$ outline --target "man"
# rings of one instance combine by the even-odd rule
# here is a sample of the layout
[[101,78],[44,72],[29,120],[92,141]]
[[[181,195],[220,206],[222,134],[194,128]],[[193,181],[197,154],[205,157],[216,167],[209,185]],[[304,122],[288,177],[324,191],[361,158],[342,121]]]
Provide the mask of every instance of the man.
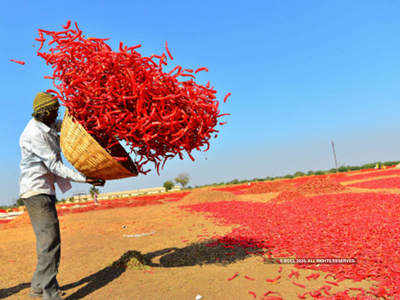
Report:
[[60,257],[60,235],[59,222],[56,209],[55,185],[56,183],[63,193],[71,188],[70,181],[88,183],[97,186],[104,186],[104,180],[87,178],[65,166],[61,159],[61,152],[58,133],[60,127],[58,122],[58,130],[56,121],[58,114],[59,104],[55,96],[49,93],[39,92],[35,98],[33,104],[33,119],[31,119],[20,137],[21,159],[20,195],[26,207],[36,236],[37,266],[31,282],[30,296],[46,299],[62,299],[56,277],[58,272]]

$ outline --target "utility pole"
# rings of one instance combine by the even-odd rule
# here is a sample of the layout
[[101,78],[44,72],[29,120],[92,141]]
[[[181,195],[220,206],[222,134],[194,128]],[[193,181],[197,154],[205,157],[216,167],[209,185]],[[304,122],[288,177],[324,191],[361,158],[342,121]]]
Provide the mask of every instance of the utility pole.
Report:
[[333,153],[335,164],[336,172],[338,172],[337,162],[335,150],[333,139],[331,142]]

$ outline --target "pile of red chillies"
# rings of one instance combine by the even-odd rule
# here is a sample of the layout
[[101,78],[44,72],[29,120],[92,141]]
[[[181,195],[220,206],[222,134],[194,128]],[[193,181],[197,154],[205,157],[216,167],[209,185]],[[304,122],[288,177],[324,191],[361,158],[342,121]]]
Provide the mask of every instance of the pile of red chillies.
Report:
[[[194,70],[177,66],[168,72],[164,71],[168,59],[173,59],[166,43],[166,54],[144,57],[136,51],[141,45],[127,47],[120,43],[118,52],[112,51],[111,47],[105,43],[108,39],[85,37],[75,21],[75,29],[70,28],[71,24],[69,20],[63,31],[51,31],[39,29],[39,37],[35,39],[41,43],[37,53],[41,57],[53,68],[53,74],[44,78],[52,79],[56,90],[47,90],[54,93],[69,112],[104,148],[109,149],[120,141],[125,141],[131,152],[135,154],[135,162],[140,173],[147,174],[150,170],[143,170],[146,164],[153,163],[158,173],[160,166],[163,168],[167,160],[177,156],[182,160],[184,152],[194,161],[191,152],[195,149],[201,151],[208,151],[210,138],[217,136],[216,126],[226,124],[218,120],[226,114],[220,114],[219,103],[216,99],[216,90],[208,84],[200,85],[194,81],[196,72],[209,71],[205,67]],[[48,51],[42,50],[45,45],[49,47]],[[229,96],[229,93],[224,97],[224,103]],[[128,159],[115,157],[120,160]],[[185,81],[178,81],[181,77]]]
[[305,182],[299,184],[296,189],[297,192],[305,194],[319,194],[324,193],[339,192],[345,190],[345,187],[339,183],[336,182],[327,177],[314,177],[316,178],[311,178]]

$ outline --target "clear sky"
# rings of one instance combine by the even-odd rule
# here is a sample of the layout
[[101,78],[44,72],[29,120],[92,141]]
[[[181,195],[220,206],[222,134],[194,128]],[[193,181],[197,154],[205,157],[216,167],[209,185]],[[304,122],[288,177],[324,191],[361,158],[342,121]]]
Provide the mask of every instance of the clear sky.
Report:
[[[400,160],[399,123],[400,73],[400,1],[357,0],[351,1],[210,1],[152,1],[21,1],[2,1],[0,16],[0,31],[2,39],[0,49],[1,114],[0,123],[0,205],[12,203],[18,196],[18,186],[20,151],[18,143],[19,137],[30,117],[33,99],[37,92],[53,87],[51,81],[43,78],[52,71],[36,53],[37,28],[57,30],[69,20],[77,21],[86,36],[110,38],[109,44],[115,51],[120,40],[130,46],[141,43],[140,53],[146,56],[163,53],[166,40],[174,58],[171,68],[178,64],[186,68],[209,67],[209,72],[197,77],[201,84],[209,80],[218,92],[217,97],[221,100],[227,92],[232,92],[231,100],[220,106],[223,112],[231,113],[218,138],[212,140],[210,151],[196,154],[194,163],[188,158],[169,161],[159,177],[154,171],[146,176],[107,182],[103,191],[115,191],[159,186],[182,172],[190,173],[192,186],[237,179],[283,175],[299,171],[334,168],[329,142],[334,139],[339,165],[356,165],[373,161]],[[86,184],[76,184],[69,194],[58,193],[58,199],[77,192],[87,192],[90,186]],[[9,61],[9,59],[25,60],[26,65],[22,66]]]

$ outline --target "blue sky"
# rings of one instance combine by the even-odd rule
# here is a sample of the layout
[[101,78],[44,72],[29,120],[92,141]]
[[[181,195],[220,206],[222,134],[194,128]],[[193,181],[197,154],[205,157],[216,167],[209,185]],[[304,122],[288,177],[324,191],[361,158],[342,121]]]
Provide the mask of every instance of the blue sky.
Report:
[[[7,1],[0,14],[0,30],[2,41],[0,48],[0,79],[2,83],[0,130],[0,204],[10,203],[17,198],[20,154],[18,139],[30,117],[33,99],[37,92],[53,87],[51,81],[42,77],[50,74],[50,68],[36,55],[35,40],[38,28],[57,30],[68,20],[77,21],[86,36],[111,38],[109,44],[115,51],[120,40],[129,45],[143,44],[138,51],[145,56],[163,53],[166,40],[174,57],[171,68],[177,64],[187,68],[208,67],[210,72],[198,75],[198,82],[204,83],[209,80],[218,92],[217,97],[221,100],[228,91],[232,93],[229,102],[220,105],[222,111],[233,114],[225,118],[228,124],[222,127],[219,138],[212,140],[210,151],[196,154],[196,161],[175,159],[167,163],[160,176],[153,172],[145,176],[108,182],[102,191],[115,191],[159,186],[184,171],[191,175],[191,186],[229,180],[282,175],[299,171],[334,168],[329,142],[334,139],[340,164],[356,165],[373,161],[400,160],[399,123],[400,73],[399,2],[392,1],[146,1]],[[58,193],[58,199],[76,192],[87,192],[90,186],[85,184],[74,184],[73,190],[67,194]],[[11,63],[9,59],[25,60],[26,66]]]

